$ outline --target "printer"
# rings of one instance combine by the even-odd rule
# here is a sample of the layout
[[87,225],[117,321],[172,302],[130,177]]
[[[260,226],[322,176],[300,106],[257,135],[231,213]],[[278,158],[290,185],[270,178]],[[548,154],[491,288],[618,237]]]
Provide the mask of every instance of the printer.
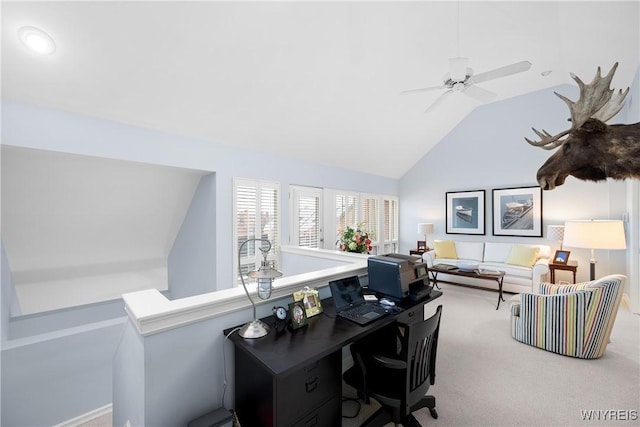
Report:
[[395,253],[385,254],[386,255],[368,257],[368,290],[377,294],[396,301],[400,301],[406,298],[417,299],[421,299],[429,295],[431,288],[425,285],[425,277],[428,286],[428,280],[426,264],[419,258]]

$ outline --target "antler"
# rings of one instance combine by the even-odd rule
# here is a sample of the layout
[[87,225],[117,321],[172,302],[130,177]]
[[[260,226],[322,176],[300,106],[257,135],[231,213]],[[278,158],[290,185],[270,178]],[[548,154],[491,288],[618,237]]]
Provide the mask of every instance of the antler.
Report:
[[591,83],[586,84],[578,77],[571,73],[571,77],[576,81],[580,89],[580,94],[579,98],[576,102],[572,101],[566,97],[555,92],[554,93],[568,105],[571,115],[572,124],[571,128],[556,135],[552,135],[545,131],[540,132],[534,128],[531,129],[540,137],[540,141],[533,141],[527,138],[524,138],[529,144],[549,150],[558,147],[564,143],[563,137],[582,126],[589,118],[595,118],[605,123],[621,110],[625,98],[628,93],[629,87],[624,92],[621,90],[613,96],[614,90],[609,87],[618,65],[617,61],[607,75],[603,78],[601,75],[601,68],[598,67],[596,74]]

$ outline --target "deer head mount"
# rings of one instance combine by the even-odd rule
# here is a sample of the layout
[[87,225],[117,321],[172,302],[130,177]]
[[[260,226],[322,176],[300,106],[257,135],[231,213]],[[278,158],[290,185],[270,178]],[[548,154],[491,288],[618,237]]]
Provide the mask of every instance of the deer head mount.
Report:
[[619,63],[615,63],[607,75],[602,78],[600,66],[591,83],[586,84],[574,74],[570,75],[578,84],[580,91],[579,99],[575,102],[555,92],[569,107],[572,125],[570,129],[553,135],[545,131],[533,130],[541,140],[535,141],[525,138],[529,144],[548,150],[560,147],[540,168],[537,173],[537,181],[542,189],[551,190],[563,184],[566,178],[570,175],[582,180],[599,181],[609,178],[621,180],[628,178],[640,178],[640,123],[624,125],[609,125],[605,123],[621,110],[629,88],[624,91],[620,90],[616,93],[609,86]]

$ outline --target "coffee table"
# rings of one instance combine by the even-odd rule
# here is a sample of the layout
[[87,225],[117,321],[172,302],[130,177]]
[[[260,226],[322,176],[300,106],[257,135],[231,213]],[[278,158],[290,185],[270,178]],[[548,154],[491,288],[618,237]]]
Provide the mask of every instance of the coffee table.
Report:
[[[437,275],[441,273],[449,274],[455,276],[468,277],[487,280],[494,280],[498,285],[499,295],[496,310],[498,310],[501,301],[505,301],[502,289],[505,272],[496,270],[495,271],[477,270],[462,270],[458,268],[450,270],[438,268],[435,266],[427,269],[431,274],[431,279],[435,287],[439,289]],[[449,283],[456,283],[442,280],[440,282]]]

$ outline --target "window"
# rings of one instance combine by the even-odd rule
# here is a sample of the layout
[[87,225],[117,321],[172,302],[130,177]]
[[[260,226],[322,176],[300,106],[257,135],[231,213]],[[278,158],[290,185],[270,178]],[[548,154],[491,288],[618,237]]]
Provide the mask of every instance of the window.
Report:
[[398,198],[386,198],[383,200],[384,210],[383,226],[384,234],[382,244],[384,253],[392,252],[396,252],[398,247]]
[[355,193],[337,193],[335,196],[335,234],[336,238],[341,232],[345,230],[347,226],[356,227],[358,224],[358,195]]
[[322,235],[323,231],[322,222],[322,198],[323,194],[322,189],[307,187],[291,186],[290,194],[291,206],[291,242],[297,246],[313,248],[322,248],[324,240]]
[[355,227],[359,225],[370,233],[372,254],[395,252],[398,247],[398,198],[375,194],[368,194],[310,187],[290,186],[291,217],[290,243],[296,246],[330,249],[337,249],[336,244],[340,234],[348,226]]
[[[238,268],[238,250],[241,244],[248,239],[257,238],[269,239],[272,246],[267,258],[277,264],[279,257],[280,234],[279,227],[280,222],[279,213],[279,183],[235,178],[234,183],[234,252],[233,256],[234,262],[233,270],[237,285],[241,283]],[[249,271],[259,268],[262,260],[262,253],[259,249],[259,246],[268,247],[268,243],[252,241],[244,245],[240,257],[241,270],[244,275]]]

